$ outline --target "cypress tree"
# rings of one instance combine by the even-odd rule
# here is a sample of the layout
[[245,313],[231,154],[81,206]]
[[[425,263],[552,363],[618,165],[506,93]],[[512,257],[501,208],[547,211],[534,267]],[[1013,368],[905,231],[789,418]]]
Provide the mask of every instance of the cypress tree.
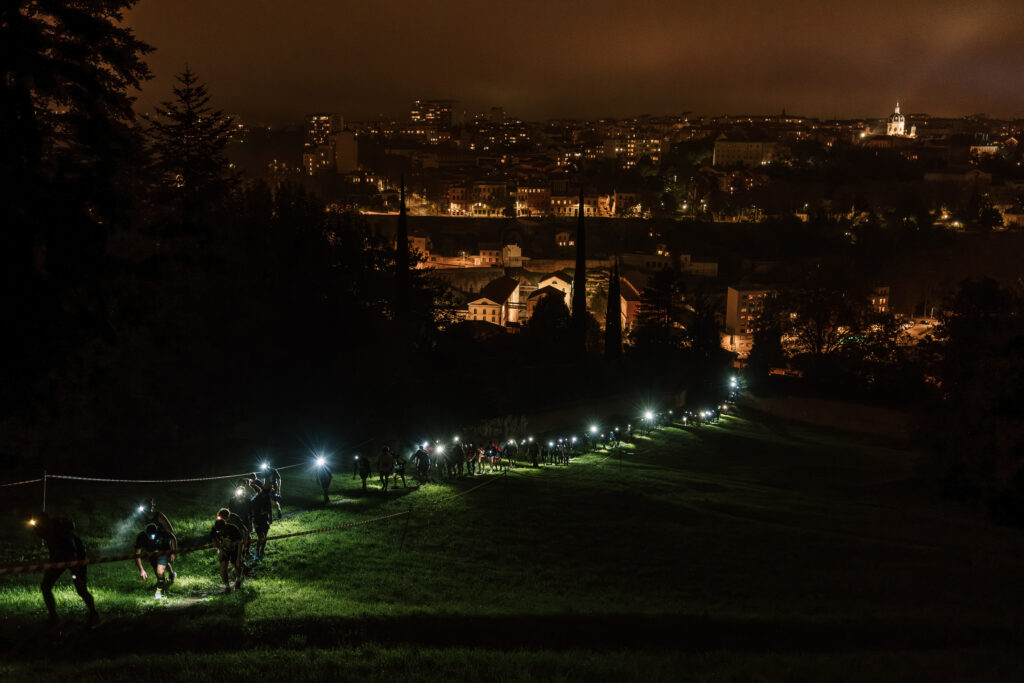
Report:
[[408,312],[410,297],[410,278],[409,274],[410,262],[405,194],[404,175],[400,181],[400,203],[398,220],[396,232],[395,262],[396,274],[396,297],[395,301],[396,313],[403,314]]
[[571,350],[571,354],[580,358],[586,356],[586,332],[587,310],[586,285],[586,262],[583,188],[581,184],[579,199],[578,220],[578,226],[576,238],[576,267],[573,280],[572,297],[572,314]]
[[617,258],[614,263],[608,290],[608,299],[605,329],[605,357],[609,360],[616,360],[621,357],[622,349],[622,330],[620,280]]

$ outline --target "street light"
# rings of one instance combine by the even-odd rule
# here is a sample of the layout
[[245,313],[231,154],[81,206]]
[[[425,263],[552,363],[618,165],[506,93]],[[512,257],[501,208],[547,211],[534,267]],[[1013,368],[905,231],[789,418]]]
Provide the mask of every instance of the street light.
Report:
[[326,463],[326,459],[322,456],[318,456],[320,457],[317,457],[315,462],[318,468],[319,467],[324,467]]
[[599,428],[595,425],[591,425],[590,428],[591,433],[597,433],[598,429]]
[[644,417],[647,421],[653,419],[653,415],[652,411],[647,410],[649,411],[645,411]]

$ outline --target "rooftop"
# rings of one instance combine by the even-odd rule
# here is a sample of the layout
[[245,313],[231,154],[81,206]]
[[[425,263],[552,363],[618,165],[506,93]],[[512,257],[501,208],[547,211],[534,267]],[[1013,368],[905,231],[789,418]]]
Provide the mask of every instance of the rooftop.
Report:
[[543,282],[543,281],[553,277],[557,278],[563,281],[568,284],[572,284],[572,278],[567,275],[564,271],[560,270],[548,274],[542,277],[540,281]]
[[529,299],[538,299],[549,294],[558,296],[559,297],[565,297],[564,292],[549,285],[538,289],[529,295]]
[[518,288],[520,283],[517,279],[505,276],[492,281],[485,286],[479,293],[478,297],[474,301],[482,299],[487,299],[499,304],[505,303],[514,291]]

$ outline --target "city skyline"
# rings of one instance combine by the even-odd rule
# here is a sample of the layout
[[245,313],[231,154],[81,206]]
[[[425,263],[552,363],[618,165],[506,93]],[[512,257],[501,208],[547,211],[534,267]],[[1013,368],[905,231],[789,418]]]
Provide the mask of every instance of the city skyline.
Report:
[[452,97],[472,112],[499,105],[521,119],[629,117],[642,113],[761,114],[788,112],[814,118],[875,118],[900,100],[909,110],[939,116],[986,115],[1009,118],[1024,116],[1024,94],[1009,85],[1024,63],[1024,49],[1014,32],[1024,21],[1024,7],[1004,0],[990,0],[972,4],[909,2],[895,6],[870,0],[847,4],[823,18],[818,4],[800,1],[767,10],[736,1],[727,7],[697,8],[654,0],[624,12],[615,3],[522,3],[506,15],[458,0],[426,10],[402,1],[375,8],[324,7],[305,1],[288,5],[227,3],[209,8],[190,1],[171,6],[142,2],[125,17],[140,38],[158,47],[147,59],[155,76],[140,93],[138,107],[145,111],[168,96],[173,75],[187,63],[211,86],[219,106],[254,121],[285,124],[313,111],[340,111],[349,119],[406,118],[410,100]]

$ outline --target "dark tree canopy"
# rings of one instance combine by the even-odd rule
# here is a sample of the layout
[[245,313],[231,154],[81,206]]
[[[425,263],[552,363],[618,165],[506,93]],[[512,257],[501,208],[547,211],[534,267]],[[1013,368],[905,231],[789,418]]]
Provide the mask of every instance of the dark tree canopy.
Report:
[[135,0],[61,1],[41,2],[14,0],[0,6],[0,131],[0,185],[10,196],[0,209],[7,217],[30,223],[39,206],[33,200],[49,196],[49,189],[57,182],[66,190],[77,188],[75,210],[87,210],[94,219],[104,218],[97,212],[111,202],[112,182],[117,174],[116,166],[134,146],[132,101],[127,90],[138,87],[150,75],[142,57],[152,49],[121,24],[123,12],[135,5]]
[[866,296],[853,278],[844,273],[821,267],[809,272],[798,286],[786,289],[782,296],[786,309],[793,314],[787,331],[794,339],[798,352],[806,354],[815,360],[836,353],[846,341],[862,333],[866,314]]
[[655,349],[669,349],[678,348],[681,343],[681,330],[683,326],[683,283],[679,271],[675,269],[664,269],[655,273],[642,291],[637,323],[632,335],[634,345],[640,348]]
[[565,354],[571,326],[570,314],[562,296],[549,294],[541,297],[524,328],[524,339],[534,352],[551,360],[561,360]]
[[403,315],[408,311],[410,291],[410,260],[404,178],[403,176],[400,182],[400,201],[399,214],[396,229],[395,258],[395,300],[394,305],[396,314]]
[[622,354],[622,322],[621,299],[621,288],[618,264],[617,259],[613,266],[609,284],[605,328],[605,357],[609,360],[618,360]]
[[1024,300],[1019,293],[1003,287],[989,278],[964,281],[946,304],[941,326],[943,356],[938,368],[944,400],[933,414],[933,433],[937,450],[944,458],[948,492],[986,498],[1001,521],[1024,527],[1024,433],[1021,413],[1024,402]]
[[691,286],[685,294],[683,303],[684,331],[684,340],[698,361],[707,362],[715,355],[721,352],[721,342],[719,334],[718,307],[718,298],[714,292],[704,286],[700,288]]
[[13,0],[0,4],[0,234],[0,269],[3,273],[2,304],[9,320],[18,322],[3,326],[0,343],[7,357],[3,401],[26,390],[26,383],[52,366],[66,349],[76,347],[82,335],[95,335],[104,325],[97,273],[105,257],[104,249],[108,233],[129,223],[129,208],[140,155],[129,91],[150,76],[142,57],[152,49],[121,24],[123,12],[135,4],[134,0],[60,1]]
[[572,289],[572,314],[571,352],[581,360],[586,354],[587,299],[586,292],[586,238],[584,218],[584,193],[581,185],[578,208],[578,225],[576,237],[576,264]]
[[771,368],[785,366],[787,359],[781,340],[789,322],[789,314],[785,309],[780,298],[776,293],[772,293],[765,299],[763,311],[754,321],[752,346],[747,360],[751,378],[763,382],[768,376]]

